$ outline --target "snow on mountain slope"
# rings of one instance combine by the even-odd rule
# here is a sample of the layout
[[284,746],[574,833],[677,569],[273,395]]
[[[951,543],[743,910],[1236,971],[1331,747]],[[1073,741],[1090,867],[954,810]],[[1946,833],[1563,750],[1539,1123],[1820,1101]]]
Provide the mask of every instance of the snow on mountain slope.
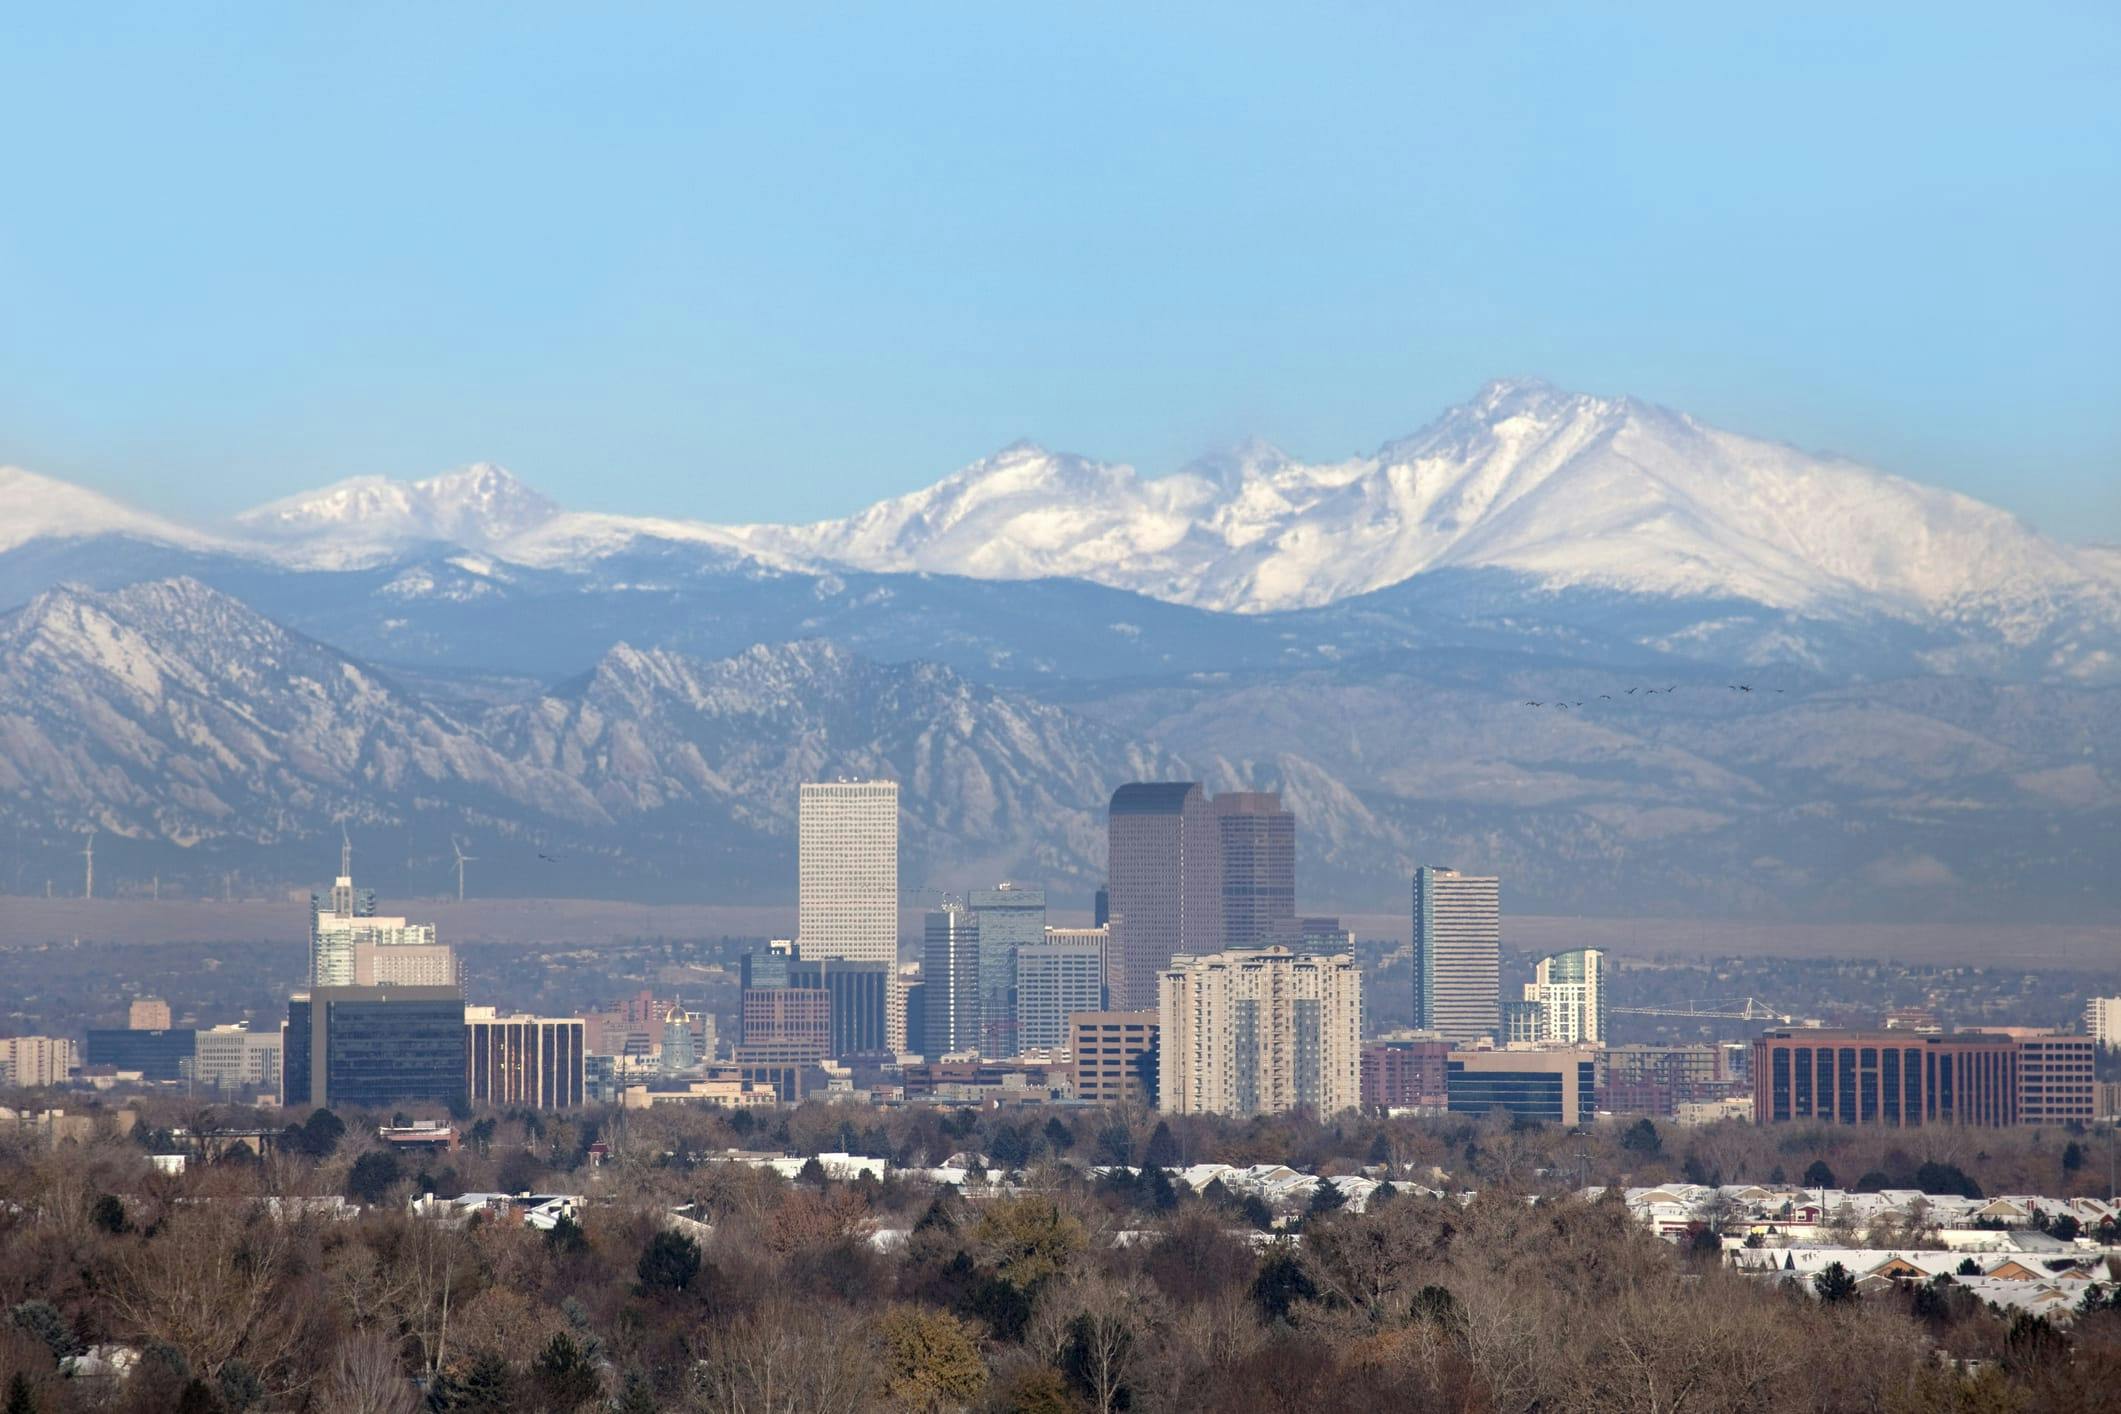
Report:
[[91,490],[11,466],[0,466],[0,553],[39,538],[70,539],[109,535],[120,535],[191,549],[223,548],[214,537],[127,506]]
[[272,543],[287,558],[322,567],[343,567],[375,562],[415,542],[440,541],[482,549],[532,530],[560,514],[560,507],[497,465],[481,463],[412,483],[377,476],[361,476],[254,508],[236,517],[238,526]]
[[1304,464],[1259,443],[1164,480],[1019,444],[916,492],[840,520],[805,526],[731,526],[734,539],[783,561],[1006,578],[1080,577],[1206,608],[1252,612],[1322,605],[1447,567],[1509,569],[1550,588],[1587,587],[1676,596],[1733,596],[1784,609],[1829,612],[1861,602],[1906,614],[1954,613],[1975,605],[2035,606],[2054,597],[2111,588],[2106,575],[1994,507],[1838,460],[1706,427],[1683,415],[1632,400],[1569,394],[1537,382],[1495,382],[1421,432],[1346,463]]

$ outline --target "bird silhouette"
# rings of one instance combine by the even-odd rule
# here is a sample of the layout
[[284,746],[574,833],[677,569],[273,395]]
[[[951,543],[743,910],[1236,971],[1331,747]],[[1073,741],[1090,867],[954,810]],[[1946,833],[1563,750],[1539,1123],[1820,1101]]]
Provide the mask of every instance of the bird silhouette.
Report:
[[1613,700],[1610,694],[1599,694],[1600,700]]
[[1627,695],[1632,695],[1641,689],[1636,687],[1632,687],[1626,690]]
[[1522,705],[1529,707],[1537,707],[1545,705],[1538,701],[1527,700]]
[[548,862],[558,862],[556,858],[539,850],[538,857],[542,860]]

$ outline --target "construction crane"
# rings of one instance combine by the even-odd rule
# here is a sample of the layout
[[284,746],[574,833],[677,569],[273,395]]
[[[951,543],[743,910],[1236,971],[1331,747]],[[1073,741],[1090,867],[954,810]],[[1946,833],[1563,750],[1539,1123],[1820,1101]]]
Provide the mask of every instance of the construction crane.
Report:
[[1788,1024],[1794,1021],[1794,1016],[1776,1010],[1753,997],[1713,1002],[1701,1007],[1611,1007],[1607,1009],[1610,1014],[1705,1019],[1730,1019],[1746,1021],[1766,1021]]

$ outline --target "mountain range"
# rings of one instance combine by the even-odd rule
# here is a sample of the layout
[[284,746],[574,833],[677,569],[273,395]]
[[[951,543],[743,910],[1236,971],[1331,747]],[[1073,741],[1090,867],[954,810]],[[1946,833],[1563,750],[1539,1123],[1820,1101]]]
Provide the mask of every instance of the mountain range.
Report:
[[1413,863],[1442,861],[1504,872],[1516,903],[1557,912],[1766,912],[1805,917],[2092,916],[2117,902],[2116,678],[2121,678],[2121,551],[2052,542],[1999,510],[1842,461],[1716,430],[1659,407],[1506,381],[1368,456],[1310,465],[1253,442],[1164,478],[1021,444],[849,518],[803,526],[720,524],[569,511],[489,464],[409,483],[368,476],[277,501],[216,527],[189,527],[27,471],[0,470],[0,603],[20,605],[0,621],[0,823],[16,844],[1,891],[77,876],[81,832],[95,825],[106,878],[303,880],[342,819],[371,841],[381,884],[431,892],[461,838],[492,889],[770,901],[791,888],[794,783],[823,774],[890,774],[906,783],[907,884],[964,885],[1011,874],[1087,894],[1102,863],[1102,800],[1121,779],[1185,772],[1218,787],[1281,788],[1303,822],[1305,896],[1320,906],[1396,907]]

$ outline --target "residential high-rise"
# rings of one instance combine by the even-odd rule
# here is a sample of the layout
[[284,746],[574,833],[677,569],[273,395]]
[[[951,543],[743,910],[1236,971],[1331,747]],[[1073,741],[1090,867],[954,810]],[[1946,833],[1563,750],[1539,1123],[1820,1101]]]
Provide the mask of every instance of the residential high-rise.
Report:
[[1534,980],[1524,985],[1523,998],[1537,1007],[1537,1041],[1574,1044],[1606,1041],[1606,958],[1602,949],[1580,948],[1554,954],[1535,963]]
[[466,1013],[461,995],[454,987],[347,987],[318,987],[291,997],[283,1050],[284,1104],[378,1108],[409,1103],[461,1105],[468,1101]]
[[1322,1119],[1360,1105],[1361,974],[1352,956],[1325,957],[1270,948],[1176,957],[1160,975],[1161,1034],[1159,1108],[1172,1113],[1213,1113],[1244,1117],[1306,1107]]
[[1423,1107],[1442,1108],[1446,1102],[1446,1064],[1450,1051],[1450,1043],[1439,1040],[1393,1036],[1366,1043],[1361,1052],[1361,1101],[1365,1108],[1386,1110]]
[[[1070,1015],[1100,1011],[1104,1008],[1104,954],[1108,933],[1106,929],[1046,929],[1039,941],[1018,948],[1015,959],[1016,1043],[1020,1051],[1058,1048],[1068,1043]],[[986,914],[981,915],[984,968]]]
[[1464,1043],[1495,1034],[1499,1026],[1499,880],[1494,877],[1464,875],[1453,869],[1425,866],[1416,870],[1412,885],[1414,1002],[1413,1023],[1416,1029],[1432,1030],[1449,1041]]
[[2087,1000],[2085,1012],[2085,1032],[2098,1046],[2121,1047],[2121,997],[2095,997]]
[[887,1002],[886,1043],[894,1051],[907,1049],[903,994],[896,982],[899,934],[898,899],[899,785],[894,781],[803,783],[799,800],[799,946],[804,956],[883,964],[894,970]]
[[1114,1008],[1144,1011],[1157,1005],[1159,974],[1175,955],[1218,952],[1223,941],[1220,848],[1217,818],[1199,784],[1191,782],[1140,782],[1121,785],[1111,797],[1108,819],[1108,987]]
[[5,1084],[20,1088],[39,1088],[64,1084],[79,1065],[78,1047],[72,1039],[37,1035],[0,1038],[0,1074],[5,1076]]
[[963,904],[953,901],[925,915],[922,975],[925,988],[925,1033],[921,1052],[928,1061],[936,1061],[951,1053],[978,1050],[982,1037],[980,925],[978,916]]
[[544,1018],[527,1015],[499,1015],[494,1008],[474,1007],[465,1009],[468,1057],[467,1087],[471,1103],[545,1110],[578,1107],[586,1102],[585,1025],[580,1018]]
[[1285,942],[1295,923],[1295,819],[1274,792],[1230,792],[1215,796],[1210,803],[1215,819],[1221,880],[1219,899],[1223,950],[1258,948]]
[[167,1030],[173,1026],[172,1012],[167,1001],[160,998],[142,997],[131,1002],[129,1007],[128,1028],[136,1030]]
[[982,1023],[980,1049],[982,1056],[993,1058],[1014,1056],[1022,1044],[1016,1034],[1017,1010],[1014,995],[1019,949],[1040,944],[1045,937],[1046,900],[1044,891],[1006,882],[993,889],[969,890],[966,903],[977,916],[981,954],[980,960]]

